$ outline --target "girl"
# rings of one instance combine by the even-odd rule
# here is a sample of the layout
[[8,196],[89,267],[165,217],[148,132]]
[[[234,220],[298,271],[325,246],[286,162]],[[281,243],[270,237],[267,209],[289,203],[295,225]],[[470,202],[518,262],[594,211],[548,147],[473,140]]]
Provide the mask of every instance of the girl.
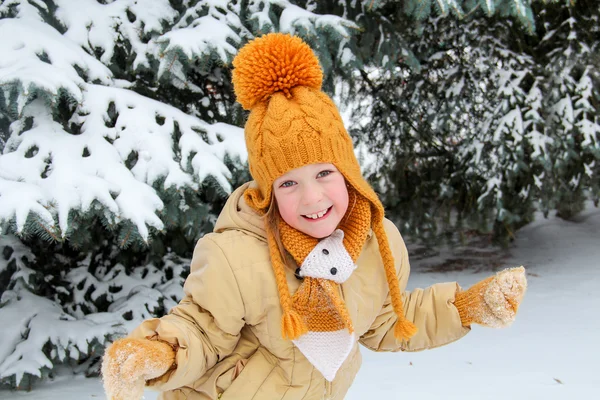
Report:
[[107,349],[101,370],[108,399],[141,399],[145,385],[162,392],[160,399],[343,399],[361,364],[358,343],[374,351],[415,351],[445,345],[466,335],[472,323],[501,327],[511,323],[527,287],[523,267],[503,271],[462,292],[456,283],[441,283],[424,290],[404,291],[409,275],[408,253],[397,228],[385,218],[383,206],[360,172],[350,138],[331,99],[321,91],[322,72],[313,51],[298,38],[276,33],[260,37],[242,48],[234,61],[233,82],[238,101],[250,112],[245,131],[249,165],[254,181],[239,188],[231,195],[212,232],[199,240],[194,252],[190,274],[184,285],[185,298],[164,317],[145,321],[125,339],[118,340]]

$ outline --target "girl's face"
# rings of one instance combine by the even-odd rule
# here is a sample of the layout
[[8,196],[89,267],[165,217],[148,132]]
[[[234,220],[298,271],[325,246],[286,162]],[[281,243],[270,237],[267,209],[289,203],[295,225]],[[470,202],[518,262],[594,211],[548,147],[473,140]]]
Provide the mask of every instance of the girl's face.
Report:
[[344,177],[333,164],[320,163],[307,165],[290,171],[275,180],[273,186],[273,192],[276,199],[280,215],[288,225],[306,234],[318,239],[326,237],[332,234],[346,213],[348,206],[348,192]]

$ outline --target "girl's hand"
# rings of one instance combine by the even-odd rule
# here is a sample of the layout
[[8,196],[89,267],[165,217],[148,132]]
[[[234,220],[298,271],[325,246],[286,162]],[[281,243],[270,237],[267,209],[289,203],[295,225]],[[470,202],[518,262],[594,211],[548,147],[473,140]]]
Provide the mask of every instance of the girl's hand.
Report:
[[495,275],[476,284],[467,290],[457,293],[454,304],[458,309],[463,327],[475,323],[496,328],[500,328],[508,326],[514,321],[517,310],[524,296],[527,286],[525,270],[522,266],[517,268],[507,269],[499,272]]
[[143,398],[143,393],[146,381],[161,376],[174,366],[176,352],[173,346],[165,342],[145,339],[126,338],[115,341],[105,352],[102,364],[102,372],[104,387],[108,400],[138,400]]

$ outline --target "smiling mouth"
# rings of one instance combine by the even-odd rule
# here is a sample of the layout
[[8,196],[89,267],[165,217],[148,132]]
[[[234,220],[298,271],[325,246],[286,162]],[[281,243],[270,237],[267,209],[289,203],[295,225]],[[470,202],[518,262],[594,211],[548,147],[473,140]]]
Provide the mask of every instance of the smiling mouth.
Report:
[[322,219],[329,215],[330,212],[333,206],[331,206],[325,210],[321,211],[317,213],[305,215],[301,215],[306,219],[312,221],[317,221]]

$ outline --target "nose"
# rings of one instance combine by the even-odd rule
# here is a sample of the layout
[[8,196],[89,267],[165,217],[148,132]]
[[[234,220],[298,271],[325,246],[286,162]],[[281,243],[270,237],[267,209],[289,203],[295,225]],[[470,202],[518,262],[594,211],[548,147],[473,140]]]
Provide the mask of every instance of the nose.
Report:
[[304,185],[303,192],[302,201],[303,205],[310,205],[319,203],[323,199],[323,194],[321,189],[317,183],[312,183]]

